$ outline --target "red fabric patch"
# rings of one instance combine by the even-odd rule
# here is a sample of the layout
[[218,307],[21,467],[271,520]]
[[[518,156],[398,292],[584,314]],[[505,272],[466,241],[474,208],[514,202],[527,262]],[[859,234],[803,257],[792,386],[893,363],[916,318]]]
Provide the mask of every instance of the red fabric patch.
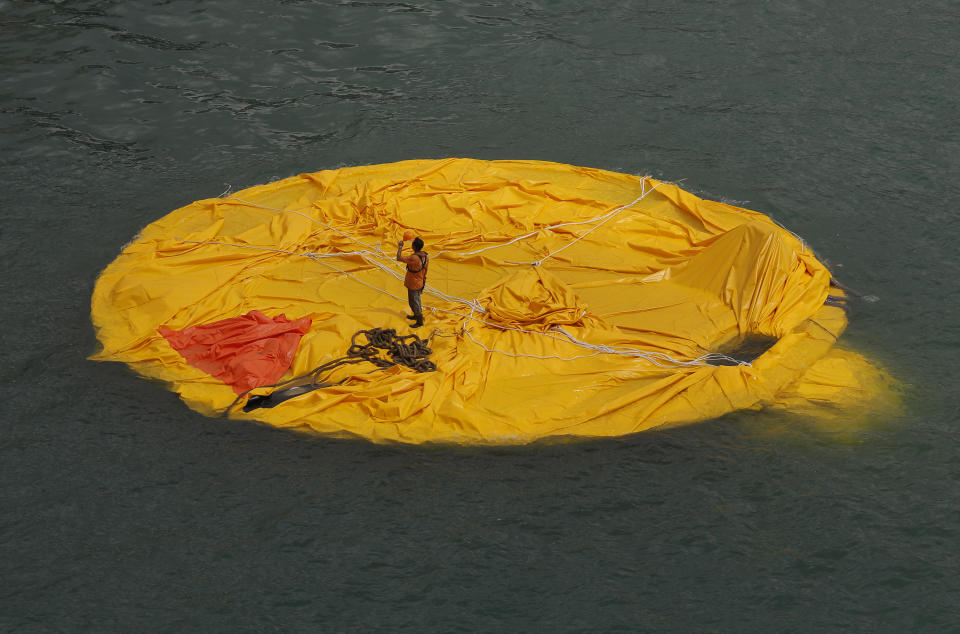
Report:
[[202,370],[231,386],[239,395],[255,387],[275,384],[290,366],[302,335],[309,330],[311,319],[307,317],[291,321],[282,314],[271,319],[256,309],[243,316],[191,327],[178,331],[162,328],[157,330],[190,365]]

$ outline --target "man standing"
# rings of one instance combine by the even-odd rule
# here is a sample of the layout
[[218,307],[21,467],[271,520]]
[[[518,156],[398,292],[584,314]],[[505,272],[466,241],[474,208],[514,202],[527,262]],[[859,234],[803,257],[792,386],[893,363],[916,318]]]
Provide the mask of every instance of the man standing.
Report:
[[422,292],[425,287],[428,264],[428,255],[422,251],[424,243],[420,237],[416,237],[412,243],[414,253],[408,256],[402,256],[404,240],[399,241],[396,260],[406,264],[406,273],[404,284],[407,289],[409,306],[414,314],[406,316],[414,321],[411,328],[417,328],[423,325],[423,319],[421,299]]

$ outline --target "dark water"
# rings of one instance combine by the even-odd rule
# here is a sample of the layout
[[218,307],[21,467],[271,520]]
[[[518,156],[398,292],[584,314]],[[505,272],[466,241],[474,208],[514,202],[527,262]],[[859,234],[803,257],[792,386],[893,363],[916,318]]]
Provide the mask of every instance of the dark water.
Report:
[[[958,320],[960,8],[953,2],[816,2],[344,1],[270,0],[0,2],[0,243],[3,252],[0,474],[0,630],[14,632],[369,631],[960,632],[960,426],[954,361],[960,348]],[[744,413],[692,427],[607,441],[501,449],[381,447],[358,441],[318,439],[195,415],[164,388],[136,378],[123,366],[85,361],[96,346],[87,311],[95,276],[142,226],[195,199],[305,171],[406,159],[450,157],[543,159],[675,179],[693,191],[763,211],[806,238],[844,283],[880,300],[857,305],[845,341],[890,369],[904,384],[904,410],[840,435],[777,412]]]

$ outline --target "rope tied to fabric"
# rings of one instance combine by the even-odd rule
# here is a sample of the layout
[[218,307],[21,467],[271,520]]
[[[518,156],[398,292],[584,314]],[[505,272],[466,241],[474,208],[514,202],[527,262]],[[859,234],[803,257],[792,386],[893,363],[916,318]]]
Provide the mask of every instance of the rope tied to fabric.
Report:
[[[373,328],[353,333],[346,355],[326,362],[307,373],[272,385],[260,386],[252,389],[275,388],[270,394],[250,396],[242,411],[247,412],[261,408],[271,408],[282,402],[317,389],[339,385],[352,377],[347,377],[335,382],[326,382],[323,377],[327,377],[334,369],[346,365],[368,362],[380,369],[401,365],[421,373],[437,371],[436,364],[429,358],[433,351],[429,344],[432,337],[423,340],[415,334],[399,335],[393,328]],[[249,390],[238,396],[223,412],[224,417],[253,390]]]
[[[352,337],[350,346],[347,352],[347,356],[367,361],[381,368],[402,365],[411,368],[418,372],[431,372],[436,370],[436,365],[428,358],[432,352],[427,340],[420,339],[416,334],[398,335],[395,329],[389,328],[375,328],[357,331]],[[366,337],[367,343],[358,343],[358,338],[362,335]],[[389,359],[384,357],[383,354],[389,355]]]
[[[469,299],[453,296],[427,285],[424,291],[442,300],[470,308],[469,314],[436,306],[424,306],[435,312],[448,313],[495,328],[552,337],[580,347],[592,350],[593,354],[565,358],[554,355],[513,355],[500,350],[483,347],[489,352],[543,359],[559,358],[569,360],[600,354],[613,354],[645,359],[660,367],[678,367],[714,365],[718,359],[733,365],[752,365],[747,362],[736,360],[717,353],[709,353],[688,361],[675,359],[666,353],[631,349],[618,349],[610,346],[596,345],[577,339],[561,329],[544,332],[496,324],[476,315],[484,316],[487,312],[477,299]],[[332,253],[297,252],[281,249],[216,241],[180,240],[185,243],[232,246],[305,257],[336,271],[371,289],[399,300],[404,300],[392,292],[369,283],[326,261],[326,258],[358,255],[368,264],[398,279],[403,279],[398,273],[378,260],[387,257],[379,245],[375,248],[320,220],[298,210],[275,208],[231,196],[223,200],[271,211],[296,214],[325,227],[366,248],[360,251]],[[457,254],[461,256],[475,255],[491,249],[503,247],[540,234],[543,230],[553,231],[566,226],[589,224],[595,225],[559,248],[532,262],[503,261],[507,264],[540,266],[549,259],[582,240],[620,214],[633,207],[656,190],[661,183],[650,186],[648,176],[641,179],[641,189],[638,196],[632,201],[616,207],[590,219],[552,224],[512,239],[505,243],[490,245],[474,251]],[[433,256],[438,258],[450,251],[441,250]],[[468,334],[469,340],[480,345],[478,341]]]

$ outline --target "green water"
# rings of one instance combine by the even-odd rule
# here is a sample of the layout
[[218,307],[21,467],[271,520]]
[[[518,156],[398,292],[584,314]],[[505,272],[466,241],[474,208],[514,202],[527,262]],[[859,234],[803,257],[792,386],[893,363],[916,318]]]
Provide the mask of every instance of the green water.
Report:
[[[949,2],[898,3],[465,1],[96,1],[38,2],[0,0],[0,193],[4,359],[0,382],[0,632],[245,631],[960,632],[960,457],[954,356],[960,348],[958,274],[960,8]],[[161,386],[137,378],[123,366],[88,362],[95,347],[88,302],[96,275],[144,225],[196,199],[306,171],[407,159],[450,156],[548,160],[668,178],[701,195],[763,211],[805,238],[843,283],[878,300],[856,302],[844,342],[887,368],[903,385],[903,412],[883,412],[854,428],[828,429],[784,412],[747,412],[680,429],[614,440],[501,449],[381,447],[358,441],[320,439],[197,415]]]

